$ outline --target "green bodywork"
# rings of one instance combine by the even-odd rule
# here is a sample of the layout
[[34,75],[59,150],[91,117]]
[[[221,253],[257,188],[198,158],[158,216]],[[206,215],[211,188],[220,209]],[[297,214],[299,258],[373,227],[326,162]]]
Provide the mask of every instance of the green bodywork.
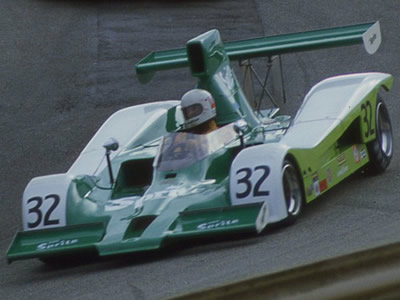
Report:
[[[364,24],[352,26],[234,42],[223,44],[218,32],[213,30],[189,41],[185,49],[171,50],[151,53],[135,66],[140,81],[147,82],[155,71],[189,66],[193,76],[198,78],[198,87],[210,91],[216,100],[217,114],[217,123],[232,136],[203,158],[185,167],[175,170],[163,170],[157,168],[162,137],[148,140],[144,137],[139,144],[127,145],[111,161],[115,182],[111,185],[107,167],[95,175],[89,174],[74,176],[68,187],[66,199],[66,225],[62,227],[17,232],[6,256],[9,262],[19,259],[38,257],[43,258],[94,249],[101,256],[106,255],[156,249],[182,238],[205,236],[218,233],[237,232],[257,232],[256,221],[263,203],[251,203],[243,205],[232,205],[229,193],[229,182],[231,163],[240,152],[249,147],[283,142],[293,120],[287,116],[276,116],[269,118],[270,110],[255,113],[248,103],[230,65],[230,60],[236,60],[330,47],[344,46],[361,43],[361,36],[372,24]],[[392,77],[387,76],[372,87],[370,91],[338,125],[331,129],[312,147],[288,147],[287,155],[294,161],[302,178],[305,199],[308,203],[341,181],[346,177],[369,162],[366,144],[376,138],[373,133],[366,138],[362,133],[371,128],[365,128],[360,107],[367,101],[374,107],[380,86],[390,89]],[[165,113],[165,132],[174,132],[180,129],[175,105]],[[248,125],[243,146],[230,123],[245,119]],[[375,126],[374,114],[371,115],[370,126]],[[130,128],[120,128],[120,130],[133,130]],[[357,153],[360,159],[353,159]]]

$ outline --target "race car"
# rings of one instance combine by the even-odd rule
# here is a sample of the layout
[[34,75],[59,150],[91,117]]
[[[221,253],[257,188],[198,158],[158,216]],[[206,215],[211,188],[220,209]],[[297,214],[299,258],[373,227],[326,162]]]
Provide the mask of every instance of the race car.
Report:
[[90,251],[102,256],[159,249],[183,239],[236,232],[262,232],[270,223],[293,223],[302,212],[304,204],[312,201],[358,170],[381,173],[389,166],[392,156],[392,130],[388,110],[380,95],[391,88],[393,77],[388,73],[359,73],[332,77],[318,83],[307,93],[301,106],[294,117],[279,114],[279,109],[275,107],[260,109],[261,105],[251,105],[249,93],[245,93],[235,74],[231,63],[238,60],[241,64],[254,58],[264,57],[271,58],[293,52],[359,44],[363,44],[368,53],[373,54],[378,48],[381,41],[379,22],[375,22],[223,43],[218,30],[211,30],[188,41],[185,48],[153,52],[137,63],[136,70],[139,80],[144,83],[149,82],[156,71],[188,67],[198,82],[196,88],[209,92],[215,101],[217,129],[207,134],[189,133],[183,126],[185,116],[180,101],[174,100],[137,105],[117,111],[103,124],[66,173],[33,178],[26,187],[22,199],[22,214],[23,230],[16,233],[6,255],[8,262],[30,258],[38,258],[44,261]]

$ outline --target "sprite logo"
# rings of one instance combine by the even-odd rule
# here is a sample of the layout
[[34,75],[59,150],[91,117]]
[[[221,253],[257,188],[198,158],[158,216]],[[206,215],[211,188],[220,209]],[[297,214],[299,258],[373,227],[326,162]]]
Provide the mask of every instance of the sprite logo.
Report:
[[215,229],[220,227],[224,227],[236,224],[239,222],[239,219],[234,219],[232,220],[218,220],[212,221],[205,223],[199,224],[197,227],[197,229],[201,230],[210,229]]
[[58,240],[49,242],[45,242],[40,244],[37,246],[37,250],[45,250],[63,247],[66,246],[70,246],[78,243],[79,240],[77,239],[68,239],[64,240]]

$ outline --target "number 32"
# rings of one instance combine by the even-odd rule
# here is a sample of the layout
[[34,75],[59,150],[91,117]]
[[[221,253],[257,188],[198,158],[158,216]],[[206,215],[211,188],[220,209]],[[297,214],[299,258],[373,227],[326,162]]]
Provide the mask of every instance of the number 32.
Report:
[[375,132],[373,128],[372,119],[373,115],[373,111],[371,103],[368,101],[366,101],[366,103],[361,105],[361,109],[364,115],[363,118],[363,120],[366,125],[365,137],[368,138],[369,136],[374,134]]
[[[58,195],[54,194],[50,194],[45,197],[43,201],[43,197],[34,197],[27,200],[27,204],[32,203],[30,202],[35,202],[36,204],[28,210],[28,214],[36,214],[36,220],[33,222],[28,222],[28,227],[30,228],[34,228],[38,226],[42,223],[42,219],[44,222],[44,226],[60,224],[58,219],[51,219],[51,215],[58,205],[60,201],[60,197]],[[53,202],[45,213],[43,219],[43,213],[41,207],[44,201],[45,201],[48,200],[53,200]]]
[[[254,167],[254,171],[250,168],[247,167],[239,169],[236,173],[237,175],[244,172],[244,176],[238,179],[237,184],[245,185],[245,191],[238,193],[236,193],[236,197],[240,199],[245,198],[249,196],[252,191],[252,197],[266,196],[270,195],[268,190],[261,190],[261,185],[267,178],[270,173],[270,168],[265,165],[261,165]],[[262,172],[261,176],[255,181],[254,188],[252,182],[251,178],[256,171],[261,170]]]

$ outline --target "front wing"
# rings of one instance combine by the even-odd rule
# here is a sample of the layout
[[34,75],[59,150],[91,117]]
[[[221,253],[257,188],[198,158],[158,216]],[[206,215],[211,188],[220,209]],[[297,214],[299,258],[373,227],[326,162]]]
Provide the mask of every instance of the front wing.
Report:
[[[223,233],[258,232],[258,221],[262,206],[261,202],[254,204],[192,211],[178,214],[174,219],[167,215],[161,215],[155,218],[151,224],[140,233],[140,229],[131,227],[132,222],[121,222],[112,228],[103,222],[68,226],[41,230],[17,232],[7,252],[7,259],[9,263],[16,260],[32,258],[40,258],[69,255],[90,251],[96,252],[101,256],[159,249],[165,245],[179,240]],[[170,224],[161,228],[161,224]],[[115,236],[123,237],[117,240]],[[115,234],[116,229],[119,233]]]

